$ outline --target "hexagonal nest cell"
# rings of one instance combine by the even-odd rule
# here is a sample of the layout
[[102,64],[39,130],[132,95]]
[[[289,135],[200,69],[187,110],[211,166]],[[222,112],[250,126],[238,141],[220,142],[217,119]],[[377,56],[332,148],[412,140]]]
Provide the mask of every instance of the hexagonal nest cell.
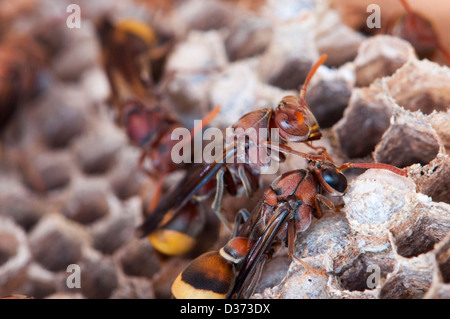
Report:
[[[79,2],[83,13],[81,29],[66,26],[68,0],[59,1],[56,8],[53,0],[27,0],[11,2],[0,1],[0,297],[17,294],[40,298],[171,298],[171,284],[189,262],[208,250],[221,250],[231,232],[210,211],[197,223],[185,220],[198,240],[191,251],[177,257],[162,253],[146,238],[138,238],[137,230],[157,202],[175,188],[187,170],[179,164],[173,172],[159,168],[173,165],[165,146],[174,127],[185,127],[193,134],[196,120],[207,117],[210,126],[224,131],[247,113],[263,108],[276,108],[284,96],[297,96],[312,65],[325,53],[328,59],[317,69],[307,87],[305,99],[320,126],[323,138],[299,150],[316,154],[323,146],[338,166],[344,163],[385,163],[402,169],[401,175],[385,169],[345,170],[349,185],[343,197],[326,196],[335,204],[335,209],[324,209],[324,216],[296,235],[293,259],[285,247],[280,247],[266,264],[251,298],[450,298],[450,54],[450,38],[446,22],[450,6],[446,1],[409,2],[412,10],[427,16],[440,43],[433,43],[432,52],[424,59],[419,44],[394,32],[405,11],[398,1],[297,1],[193,0],[179,1],[139,0]],[[276,174],[261,175],[259,190],[249,199],[239,183],[235,197],[225,192],[221,208],[231,224],[238,209],[254,210],[269,185],[280,173],[305,167],[305,160],[289,153]],[[367,3],[380,3],[384,23],[377,31],[365,28]],[[216,185],[213,180],[194,197],[200,210],[209,211]],[[68,265],[78,265],[82,271],[81,288],[67,288]],[[143,101],[145,112],[129,106],[136,97]],[[220,112],[212,119],[206,115],[220,104]],[[230,188],[232,179],[225,175],[225,189]],[[288,143],[294,150],[302,143]]]

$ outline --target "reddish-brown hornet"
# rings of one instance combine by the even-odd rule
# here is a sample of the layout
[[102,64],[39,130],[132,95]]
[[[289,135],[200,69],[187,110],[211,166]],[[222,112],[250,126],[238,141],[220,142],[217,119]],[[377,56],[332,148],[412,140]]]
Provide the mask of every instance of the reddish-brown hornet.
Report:
[[[120,125],[124,127],[131,143],[143,149],[140,164],[146,157],[151,158],[152,168],[148,173],[160,177],[180,167],[170,160],[171,148],[177,141],[172,141],[170,137],[174,129],[182,127],[181,123],[171,115],[170,108],[160,102],[161,91],[166,82],[162,78],[160,87],[154,87],[150,69],[151,61],[155,54],[156,46],[156,34],[150,26],[143,22],[132,19],[124,20],[114,24],[108,18],[102,18],[97,25],[99,38],[102,46],[102,60],[111,90],[111,101],[116,111],[116,116]],[[219,112],[219,108],[215,108],[203,121],[203,127]],[[199,131],[202,127],[197,127],[192,130],[192,135]]]
[[233,235],[227,244],[218,251],[205,253],[194,260],[179,274],[172,286],[172,293],[175,298],[185,299],[202,298],[248,298],[253,292],[260,277],[264,265],[279,245],[284,243],[288,248],[289,256],[306,265],[294,255],[296,233],[305,231],[309,227],[312,217],[321,218],[325,209],[333,209],[334,205],[324,194],[325,192],[333,196],[343,196],[347,189],[347,179],[341,171],[350,167],[387,169],[401,175],[407,175],[402,170],[386,164],[370,163],[347,163],[337,168],[327,154],[322,156],[316,155],[311,157],[306,154],[310,160],[307,169],[301,169],[288,172],[278,177],[266,191],[263,198],[246,221]]
[[[124,107],[125,112],[124,121],[129,139],[143,150],[139,161],[140,165],[148,157],[151,161],[151,169],[145,171],[151,176],[158,180],[152,201],[147,210],[154,209],[159,199],[166,177],[177,169],[187,168],[173,162],[171,158],[172,149],[178,141],[171,139],[172,131],[183,126],[173,119],[159,107],[147,108],[135,101]],[[195,238],[200,232],[205,221],[204,213],[197,200],[193,199],[181,205],[179,215],[175,221],[171,221],[166,214],[167,220],[155,231],[151,233],[148,237],[155,249],[167,255],[179,255],[188,252],[195,244]],[[191,138],[205,125],[221,110],[217,107],[203,119],[202,125],[191,130]]]
[[[115,108],[118,124],[124,128],[131,143],[141,149],[141,155],[138,162],[139,166],[150,176],[158,181],[155,190],[153,199],[147,210],[153,210],[159,199],[166,176],[178,169],[186,169],[187,165],[183,166],[173,162],[171,158],[172,149],[178,141],[171,139],[173,131],[184,126],[176,118],[171,115],[170,108],[166,105],[162,105],[160,99],[161,89],[166,83],[164,77],[158,87],[154,86],[149,69],[155,46],[155,35],[151,27],[144,23],[134,20],[125,20],[114,25],[107,19],[102,19],[98,24],[99,39],[102,44],[102,58],[111,89],[111,102]],[[148,237],[150,241],[157,250],[165,254],[172,255],[182,254],[191,249],[195,243],[193,239],[198,233],[205,220],[201,208],[195,200],[184,202],[180,209],[180,215],[176,223],[166,223]],[[195,126],[191,131],[191,137],[203,128],[220,111],[220,107],[216,107],[205,117],[199,126]],[[151,167],[143,168],[145,159],[150,159]],[[176,231],[181,223],[184,232]]]
[[283,98],[276,108],[265,108],[250,112],[242,117],[231,127],[237,132],[236,137],[239,139],[251,129],[258,134],[246,136],[245,144],[238,146],[235,139],[225,145],[224,152],[212,163],[193,167],[177,185],[172,192],[168,193],[158,204],[156,208],[151,212],[139,229],[140,236],[146,236],[160,227],[163,220],[172,220],[177,217],[181,208],[208,183],[214,181],[216,186],[215,195],[212,207],[221,221],[228,225],[220,210],[225,189],[232,195],[236,195],[239,188],[243,189],[249,197],[259,186],[259,177],[261,170],[268,166],[268,161],[257,161],[251,164],[245,161],[238,161],[239,147],[244,148],[244,157],[253,152],[259,152],[260,149],[271,145],[271,130],[278,129],[281,143],[294,142],[308,142],[322,138],[316,120],[305,101],[305,97],[308,83],[318,68],[326,60],[326,55],[322,55],[310,71],[301,89],[298,97],[290,96]]

